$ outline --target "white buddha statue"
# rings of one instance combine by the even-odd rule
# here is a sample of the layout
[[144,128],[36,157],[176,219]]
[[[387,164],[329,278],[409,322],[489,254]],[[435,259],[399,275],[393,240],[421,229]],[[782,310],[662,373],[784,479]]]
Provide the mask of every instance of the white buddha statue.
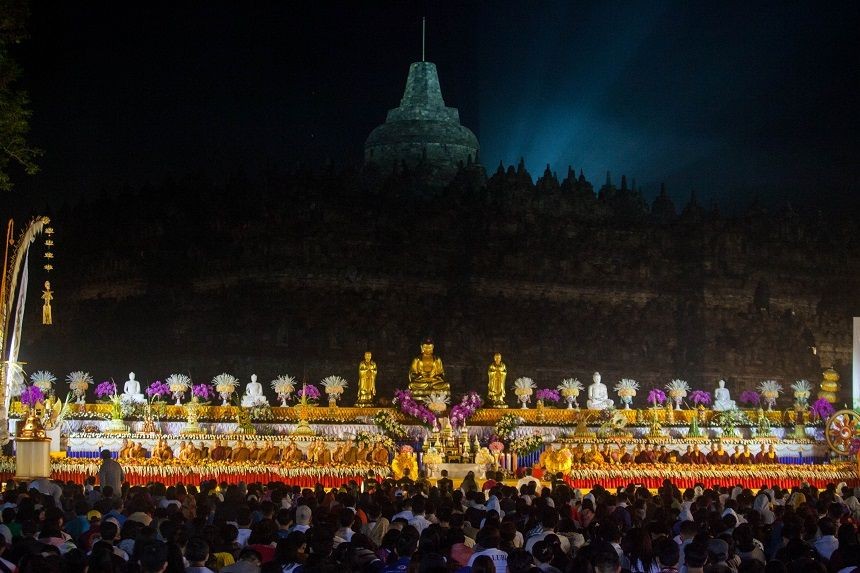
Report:
[[141,403],[146,401],[146,399],[140,388],[140,383],[135,378],[135,373],[130,371],[128,380],[124,384],[123,392],[121,399],[127,401]]
[[736,402],[730,398],[730,391],[725,386],[725,381],[719,379],[718,386],[714,391],[714,397],[713,410],[718,411],[723,411],[736,409]]
[[614,401],[608,397],[608,389],[601,381],[601,376],[599,372],[593,373],[593,383],[588,386],[588,390],[587,409],[602,410],[614,407]]
[[251,407],[267,405],[269,404],[263,393],[263,387],[257,380],[257,374],[251,374],[251,382],[246,385],[244,395],[242,396],[241,405],[243,407]]

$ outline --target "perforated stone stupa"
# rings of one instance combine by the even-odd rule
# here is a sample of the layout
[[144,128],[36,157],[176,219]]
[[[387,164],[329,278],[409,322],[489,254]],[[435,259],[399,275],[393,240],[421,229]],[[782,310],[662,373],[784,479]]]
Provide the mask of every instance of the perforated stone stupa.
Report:
[[446,107],[441,92],[436,66],[432,63],[423,61],[411,64],[404,93],[399,107],[389,110],[385,123],[375,128],[365,141],[365,163],[374,163],[384,169],[390,169],[404,162],[411,167],[421,166],[429,170],[437,180],[444,181],[451,178],[456,172],[459,162],[465,164],[476,160],[479,146],[476,136],[467,128],[460,124],[459,115],[457,108]]

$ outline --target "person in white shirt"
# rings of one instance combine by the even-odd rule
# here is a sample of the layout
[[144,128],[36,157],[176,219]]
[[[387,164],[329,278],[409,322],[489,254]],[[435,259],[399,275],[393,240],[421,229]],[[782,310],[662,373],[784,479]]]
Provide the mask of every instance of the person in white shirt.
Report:
[[[535,543],[544,539],[551,534],[555,534],[555,528],[558,524],[559,516],[557,509],[546,507],[542,510],[541,521],[542,531],[529,537],[525,543],[525,550],[531,553]],[[564,553],[569,555],[571,547],[570,541],[567,536],[558,536],[561,548]]]
[[821,533],[821,537],[815,541],[814,546],[817,553],[825,560],[829,560],[832,554],[839,546],[839,542],[835,535],[836,533],[836,524],[831,518],[826,517],[819,520],[819,529]]
[[530,483],[534,483],[536,488],[541,486],[540,480],[532,476],[532,468],[526,468],[526,475],[520,479],[518,481],[516,485],[518,491],[521,490],[522,486]]
[[483,528],[479,531],[476,537],[476,550],[470,558],[467,566],[472,567],[476,558],[480,556],[487,556],[494,562],[496,573],[507,573],[507,553],[497,548],[501,541],[499,529],[493,526]]
[[408,522],[414,518],[412,510],[412,500],[408,498],[404,498],[400,503],[400,511],[394,514],[391,520],[392,523],[398,519],[404,519]]
[[409,525],[413,526],[418,530],[419,534],[425,530],[431,523],[425,516],[425,502],[423,498],[419,497],[415,497],[412,502],[412,510],[413,518],[408,521]]

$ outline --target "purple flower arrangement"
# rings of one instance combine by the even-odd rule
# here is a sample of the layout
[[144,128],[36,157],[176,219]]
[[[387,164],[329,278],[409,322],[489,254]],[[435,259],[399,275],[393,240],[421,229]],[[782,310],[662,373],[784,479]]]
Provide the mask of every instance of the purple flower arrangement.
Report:
[[29,386],[20,394],[20,401],[26,406],[32,408],[39,403],[44,402],[45,398],[44,392],[38,386]]
[[472,391],[463,396],[460,403],[454,405],[451,409],[449,417],[451,423],[455,428],[465,423],[465,421],[473,415],[482,404],[482,400],[476,392]]
[[209,385],[202,383],[200,384],[192,385],[192,397],[196,397],[203,400],[208,400],[214,393]]
[[664,404],[666,400],[666,395],[664,391],[658,388],[656,388],[649,391],[647,401],[656,407],[659,404]]
[[405,414],[416,419],[428,427],[432,427],[436,421],[436,415],[424,405],[417,402],[410,391],[406,390],[399,390],[395,392],[394,400],[399,406],[401,411]]
[[753,406],[758,405],[760,400],[760,396],[756,391],[750,390],[746,390],[740,393],[739,402]]
[[117,394],[117,387],[115,382],[111,381],[102,381],[96,388],[95,392],[97,397],[102,399],[109,398]]
[[311,384],[305,384],[296,394],[296,399],[301,401],[302,395],[306,397],[308,401],[319,400],[321,396],[320,390],[315,386]]
[[535,395],[536,399],[545,402],[543,403],[549,402],[557,404],[561,401],[561,399],[559,391],[555,389],[538,389]]
[[170,388],[168,384],[160,381],[156,379],[145,391],[146,395],[153,400],[157,400],[162,398],[171,394]]
[[835,410],[832,404],[824,398],[820,398],[814,402],[810,408],[810,414],[822,420],[829,418],[835,411]]
[[707,392],[700,390],[693,390],[688,397],[691,402],[697,405],[707,405],[711,403],[711,395]]

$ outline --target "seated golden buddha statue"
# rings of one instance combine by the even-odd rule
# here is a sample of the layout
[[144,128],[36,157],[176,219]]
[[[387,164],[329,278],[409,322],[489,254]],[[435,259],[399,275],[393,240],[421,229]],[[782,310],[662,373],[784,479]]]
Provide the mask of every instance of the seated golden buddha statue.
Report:
[[450,386],[444,379],[444,371],[441,359],[433,354],[434,344],[428,340],[421,344],[421,355],[412,360],[409,375],[409,389],[415,397],[425,397],[434,392],[441,392],[450,393]]

